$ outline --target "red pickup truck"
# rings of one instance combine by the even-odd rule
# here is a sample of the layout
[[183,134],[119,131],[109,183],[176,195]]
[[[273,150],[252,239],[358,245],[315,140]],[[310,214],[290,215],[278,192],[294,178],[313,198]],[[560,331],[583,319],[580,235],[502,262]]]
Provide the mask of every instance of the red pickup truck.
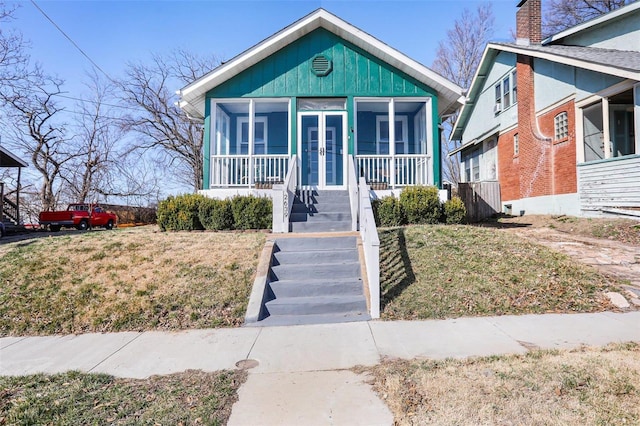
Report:
[[113,213],[108,212],[98,205],[78,203],[80,204],[70,204],[66,211],[44,211],[39,214],[39,224],[44,227],[48,226],[51,231],[55,232],[59,231],[62,227],[74,227],[79,230],[85,230],[91,227],[103,227],[106,229],[113,229],[117,224],[117,216]]

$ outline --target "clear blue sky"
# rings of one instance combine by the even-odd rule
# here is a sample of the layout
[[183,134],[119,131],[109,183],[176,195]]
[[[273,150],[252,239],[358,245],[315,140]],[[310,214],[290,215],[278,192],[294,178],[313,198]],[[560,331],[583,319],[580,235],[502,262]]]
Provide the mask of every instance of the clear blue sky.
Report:
[[[36,0],[37,4],[104,70],[114,78],[119,77],[128,61],[146,61],[154,51],[160,53],[179,47],[198,52],[215,54],[220,59],[227,60],[316,9],[322,7],[427,66],[431,66],[439,41],[446,37],[446,32],[465,7],[474,10],[481,1],[457,0],[419,0],[409,1],[391,0],[369,1],[309,0],[270,1],[217,0],[201,1],[58,1]],[[56,74],[66,81],[65,88],[71,96],[81,97],[83,88],[80,82],[85,79],[85,72],[93,66],[29,1],[20,1],[14,24],[31,43],[31,57],[38,61],[48,73]],[[507,40],[515,24],[516,0],[493,0],[493,8],[496,19],[495,40]]]

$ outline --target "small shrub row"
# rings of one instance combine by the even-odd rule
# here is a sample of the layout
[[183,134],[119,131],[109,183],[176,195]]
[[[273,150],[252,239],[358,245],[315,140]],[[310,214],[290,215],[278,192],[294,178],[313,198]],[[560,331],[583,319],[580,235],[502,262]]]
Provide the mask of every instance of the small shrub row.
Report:
[[407,224],[435,224],[441,222],[449,224],[460,224],[465,222],[466,210],[463,201],[458,197],[454,197],[444,203],[440,202],[437,188],[433,187],[416,186],[403,189],[399,198],[391,196],[371,201],[377,226],[386,227],[399,226]]
[[272,224],[272,202],[270,198],[251,196],[237,196],[231,199],[219,200],[209,198],[199,194],[187,194],[176,196],[170,196],[159,204],[157,216],[160,229],[173,231],[188,230],[223,230],[270,229]]

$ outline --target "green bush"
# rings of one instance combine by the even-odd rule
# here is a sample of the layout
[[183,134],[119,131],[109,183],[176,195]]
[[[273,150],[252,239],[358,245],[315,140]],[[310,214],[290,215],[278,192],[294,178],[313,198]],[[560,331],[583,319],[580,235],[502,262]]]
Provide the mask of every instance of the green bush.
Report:
[[445,222],[448,224],[461,224],[465,222],[466,214],[466,209],[464,204],[460,197],[455,196],[448,200],[444,204],[444,210]]
[[437,188],[432,186],[415,186],[404,188],[401,193],[399,200],[401,206],[406,216],[407,223],[414,224],[434,224],[438,223],[441,216],[441,205]]
[[398,199],[392,196],[388,196],[377,200],[373,200],[372,205],[374,215],[377,226],[387,227],[400,226],[406,224],[406,218],[402,207]]
[[200,230],[204,229],[199,219],[199,205],[206,198],[198,194],[183,194],[185,195],[171,196],[160,202],[157,211],[157,222],[161,230],[169,230],[173,231],[186,230]]
[[248,196],[236,196],[231,201],[231,206],[234,222],[235,229],[271,229],[272,225],[272,200],[265,197],[257,197],[250,195]]
[[231,230],[234,226],[234,220],[231,205],[231,201],[226,199],[222,200],[207,198],[201,201],[199,208],[199,219],[205,229],[210,230]]

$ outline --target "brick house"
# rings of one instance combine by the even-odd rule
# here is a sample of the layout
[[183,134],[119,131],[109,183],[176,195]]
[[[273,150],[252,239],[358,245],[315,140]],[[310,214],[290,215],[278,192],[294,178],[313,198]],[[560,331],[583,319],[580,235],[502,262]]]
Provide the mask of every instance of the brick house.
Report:
[[611,214],[640,215],[640,135],[634,130],[640,126],[640,2],[636,2],[543,40],[541,34],[541,0],[521,0],[517,6],[516,43],[488,43],[451,137],[461,140],[463,145],[449,155],[461,154],[461,182],[499,181],[503,208],[534,214],[566,214],[580,216]]

